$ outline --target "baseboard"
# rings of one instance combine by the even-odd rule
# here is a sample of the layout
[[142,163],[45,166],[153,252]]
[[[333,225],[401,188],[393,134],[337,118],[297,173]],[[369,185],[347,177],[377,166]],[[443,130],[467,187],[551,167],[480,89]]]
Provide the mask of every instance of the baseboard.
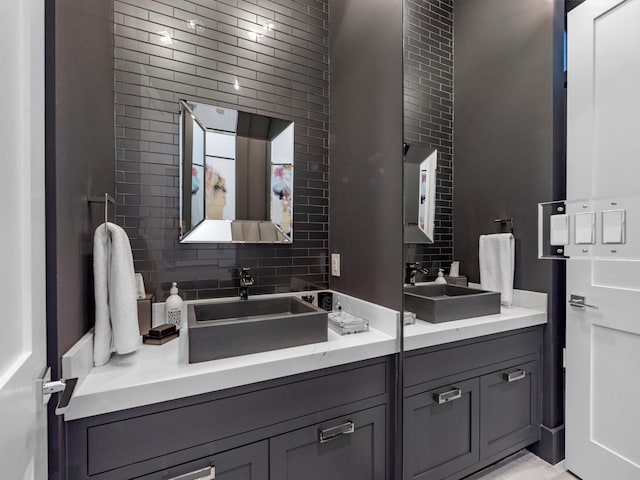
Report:
[[553,428],[549,428],[544,425],[541,425],[540,432],[540,441],[528,447],[530,451],[550,464],[553,465],[557,464],[565,458],[565,426],[563,425]]

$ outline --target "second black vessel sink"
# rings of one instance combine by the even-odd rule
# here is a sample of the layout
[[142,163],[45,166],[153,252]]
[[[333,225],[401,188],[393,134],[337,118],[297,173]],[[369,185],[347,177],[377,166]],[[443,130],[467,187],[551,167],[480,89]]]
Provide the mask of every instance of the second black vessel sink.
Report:
[[500,305],[501,297],[500,293],[452,285],[431,284],[408,287],[404,289],[405,310],[415,313],[419,319],[433,323],[437,323],[489,315],[500,313]]

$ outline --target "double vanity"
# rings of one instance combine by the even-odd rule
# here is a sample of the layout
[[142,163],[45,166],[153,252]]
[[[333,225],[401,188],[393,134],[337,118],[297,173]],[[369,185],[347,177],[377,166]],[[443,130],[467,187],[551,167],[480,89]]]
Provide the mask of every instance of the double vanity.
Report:
[[[331,291],[333,307],[364,321],[369,330],[340,336],[329,328],[328,313],[308,300],[318,301],[319,291],[248,296],[255,283],[248,269],[238,269],[239,297],[187,302],[187,322],[178,338],[163,345],[143,345],[133,354],[113,357],[107,365],[92,369],[91,333],[81,340],[63,360],[65,378],[81,378],[66,415],[68,478],[102,480],[140,479],[311,480],[397,480],[402,470],[405,480],[457,480],[539,439],[541,325],[546,323],[546,295],[515,291],[513,307],[500,306],[500,294],[456,285],[414,284],[416,275],[427,270],[409,262],[411,285],[404,287],[404,308],[418,317],[413,324],[403,325],[404,314],[336,291]],[[183,101],[181,113],[181,243],[293,243],[293,124],[227,109]],[[405,242],[433,244],[438,149],[412,144],[405,147],[405,213]],[[249,189],[243,173],[249,164],[265,174]],[[263,135],[242,125],[265,125]],[[154,318],[161,318],[162,304],[155,304]],[[399,439],[403,446],[400,466]]]
[[[69,478],[79,479],[303,479],[393,479],[398,468],[393,464],[396,430],[394,410],[397,403],[397,354],[400,350],[399,312],[333,291],[345,311],[369,321],[369,332],[341,336],[328,329],[321,310],[301,300],[301,294],[260,295],[243,301],[226,299],[188,302],[191,328],[183,328],[181,337],[162,346],[142,345],[134,354],[113,357],[106,366],[90,368],[91,333],[81,340],[63,359],[67,373],[82,376],[66,415]],[[546,321],[546,295],[516,290],[513,307],[502,307],[500,313],[438,323],[419,320],[404,327],[403,431],[405,478],[428,479],[457,479],[538,440],[541,327]],[[306,328],[296,330],[297,321]]]
[[[248,296],[255,282],[248,269],[238,269],[240,297],[186,302],[187,323],[178,338],[163,345],[142,345],[134,354],[114,356],[107,365],[92,369],[92,336],[88,333],[63,360],[64,378],[81,378],[66,415],[68,477],[80,480],[162,479],[289,480],[397,480],[402,469],[406,480],[456,480],[538,440],[540,417],[538,406],[542,324],[546,323],[546,295],[515,291],[513,307],[500,307],[500,294],[456,285],[415,284],[415,276],[427,270],[411,263],[410,286],[404,286],[404,308],[418,317],[412,325],[402,325],[402,313],[333,290],[333,306],[368,323],[368,331],[340,336],[329,328],[329,314],[308,300],[318,300],[319,291]],[[293,123],[202,104],[181,102],[181,243],[242,243],[273,244],[293,242]],[[405,149],[405,243],[434,243],[438,150],[414,143]],[[247,164],[264,174],[248,187]],[[246,124],[265,125],[262,133],[245,128]],[[161,318],[162,304],[155,304],[154,318]],[[402,466],[398,449],[402,437]]]

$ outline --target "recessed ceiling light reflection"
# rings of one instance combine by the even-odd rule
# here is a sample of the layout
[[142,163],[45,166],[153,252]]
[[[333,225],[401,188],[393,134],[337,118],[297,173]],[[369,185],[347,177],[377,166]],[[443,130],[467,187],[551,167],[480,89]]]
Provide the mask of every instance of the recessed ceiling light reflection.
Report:
[[235,78],[234,85],[233,85],[235,90],[239,90],[240,88],[240,86],[237,78]]
[[201,33],[205,31],[205,27],[201,25],[199,21],[196,19],[190,19],[185,22],[188,28],[196,32],[197,33]]
[[247,34],[248,38],[253,41],[257,41],[259,36],[259,34],[255,32],[251,31],[250,30]]
[[157,34],[160,35],[160,42],[166,45],[172,44],[174,42],[173,41],[172,37],[168,31],[161,31]]

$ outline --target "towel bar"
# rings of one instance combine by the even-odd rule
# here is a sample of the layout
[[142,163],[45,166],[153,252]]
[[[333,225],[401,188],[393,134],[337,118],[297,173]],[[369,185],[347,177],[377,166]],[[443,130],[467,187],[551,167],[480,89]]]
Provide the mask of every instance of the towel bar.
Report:
[[494,223],[497,223],[501,225],[507,225],[508,230],[509,231],[504,233],[512,233],[513,235],[514,229],[514,219],[512,218],[498,218],[494,220]]
[[105,232],[107,228],[108,216],[108,205],[111,204],[115,206],[116,203],[114,198],[109,194],[105,192],[104,197],[100,196],[91,196],[87,197],[87,203],[104,203],[105,205],[104,209],[105,225]]
[[[108,208],[109,204],[115,205],[116,204],[115,200],[109,193],[105,193],[103,197],[101,196],[91,196],[87,197],[87,203],[104,203],[104,222],[105,238],[108,238]],[[108,283],[110,283],[110,276],[111,278],[110,270],[111,248],[110,244],[107,240],[107,260],[108,258],[107,275]]]

